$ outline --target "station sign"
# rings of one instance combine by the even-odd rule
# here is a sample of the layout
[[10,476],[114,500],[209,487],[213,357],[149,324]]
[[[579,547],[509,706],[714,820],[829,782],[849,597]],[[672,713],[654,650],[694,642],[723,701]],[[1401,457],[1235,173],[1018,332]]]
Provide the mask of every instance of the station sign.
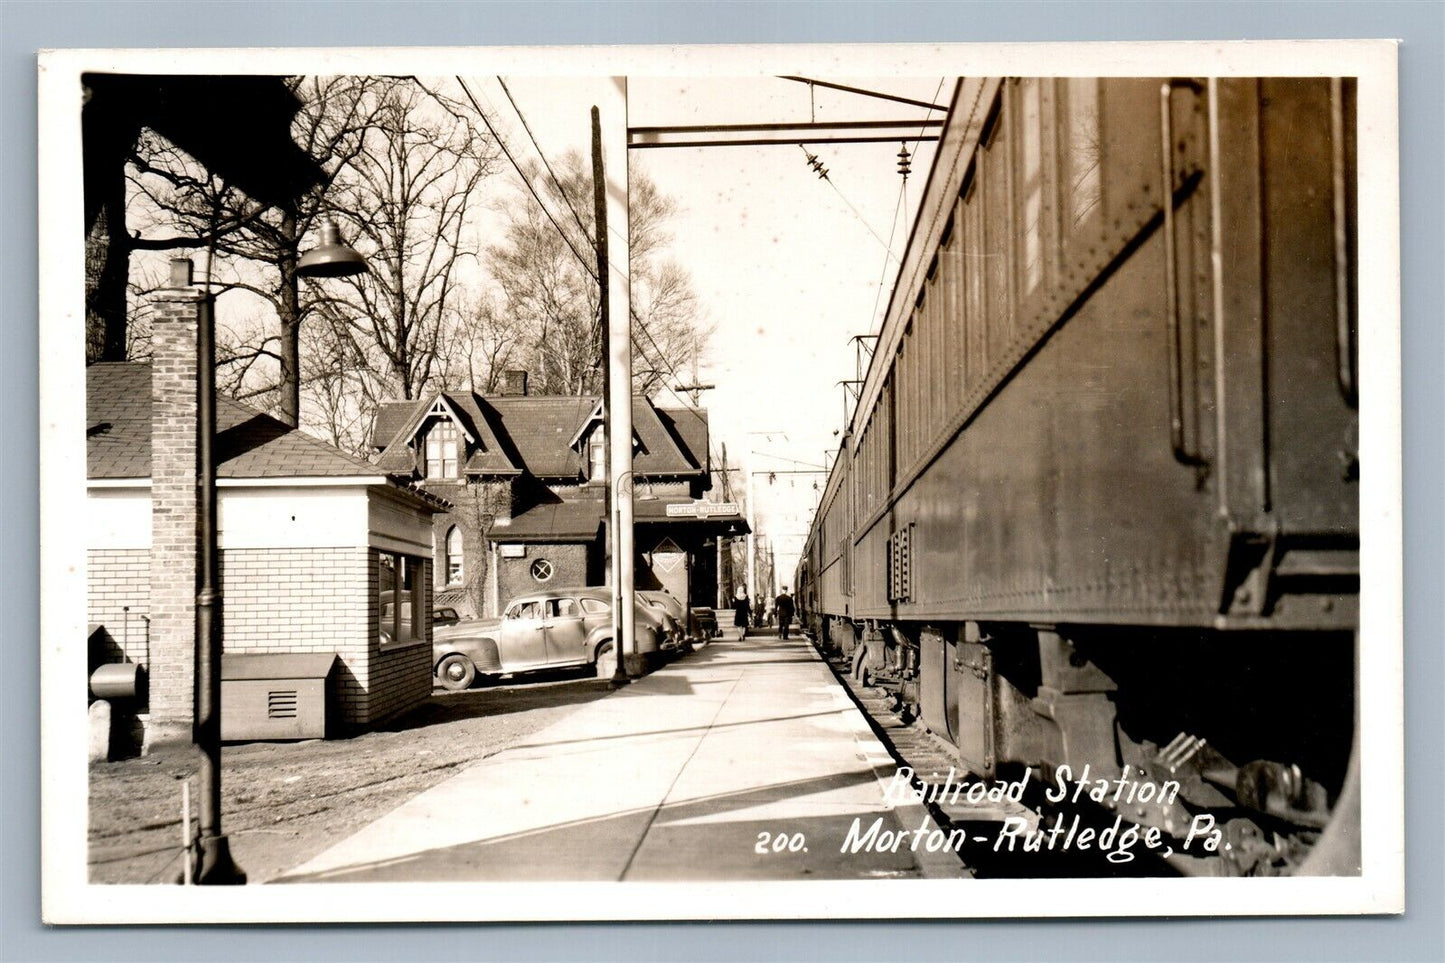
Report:
[[702,502],[667,504],[665,514],[669,517],[690,517],[705,518],[716,515],[739,515],[739,503],[731,502],[718,503]]

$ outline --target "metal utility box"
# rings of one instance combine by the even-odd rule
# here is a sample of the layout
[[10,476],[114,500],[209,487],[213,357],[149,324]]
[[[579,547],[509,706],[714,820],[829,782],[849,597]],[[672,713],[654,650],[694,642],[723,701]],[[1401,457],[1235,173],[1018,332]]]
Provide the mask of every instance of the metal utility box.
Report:
[[336,653],[307,653],[303,654],[226,654],[222,658],[221,739],[231,741],[325,738],[332,695],[332,678],[337,660]]

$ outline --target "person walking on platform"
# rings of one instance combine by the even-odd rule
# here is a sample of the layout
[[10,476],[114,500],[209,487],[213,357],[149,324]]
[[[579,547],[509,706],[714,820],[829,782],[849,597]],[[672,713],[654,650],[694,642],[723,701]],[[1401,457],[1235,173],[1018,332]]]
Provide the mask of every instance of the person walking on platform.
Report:
[[793,620],[795,608],[794,602],[785,586],[775,600],[774,607],[777,617],[781,638],[785,640],[789,638],[790,626]]
[[751,619],[751,604],[745,590],[739,589],[733,604],[735,614],[734,623],[741,630],[739,640],[745,639]]

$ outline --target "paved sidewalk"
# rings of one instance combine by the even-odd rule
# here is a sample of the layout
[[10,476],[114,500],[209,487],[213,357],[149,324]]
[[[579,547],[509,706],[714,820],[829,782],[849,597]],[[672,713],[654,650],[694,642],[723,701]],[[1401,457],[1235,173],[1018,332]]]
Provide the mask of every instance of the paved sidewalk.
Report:
[[[572,714],[518,746],[479,761],[289,873],[279,881],[652,880],[834,879],[965,876],[955,854],[911,847],[927,813],[915,804],[889,805],[883,793],[895,767],[864,719],[807,641],[764,635],[742,641],[720,640]],[[907,841],[892,851],[839,852],[851,829],[865,834],[879,818],[886,832],[906,831]],[[771,851],[780,836],[784,852]]]

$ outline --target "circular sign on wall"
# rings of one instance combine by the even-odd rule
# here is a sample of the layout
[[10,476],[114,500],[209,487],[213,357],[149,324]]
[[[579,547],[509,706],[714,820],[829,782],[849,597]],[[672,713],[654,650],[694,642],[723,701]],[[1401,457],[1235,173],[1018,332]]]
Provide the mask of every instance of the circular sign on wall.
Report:
[[554,573],[554,568],[551,562],[544,558],[539,558],[530,565],[530,573],[534,579],[540,582],[544,582],[550,579]]

